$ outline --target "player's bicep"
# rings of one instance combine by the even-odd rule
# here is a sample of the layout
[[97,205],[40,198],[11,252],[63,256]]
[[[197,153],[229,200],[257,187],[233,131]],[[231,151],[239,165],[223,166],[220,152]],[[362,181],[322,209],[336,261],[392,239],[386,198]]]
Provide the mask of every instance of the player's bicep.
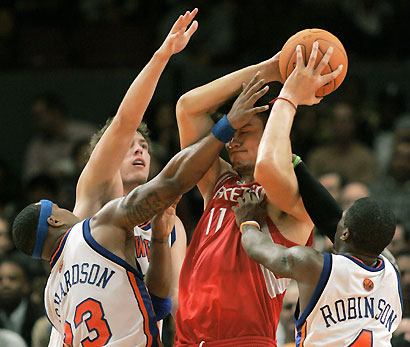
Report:
[[196,142],[203,137],[208,134],[212,127],[214,123],[208,113],[197,114],[193,114],[186,110],[188,106],[186,104],[187,102],[183,95],[179,100],[176,107],[176,113],[178,129],[180,137],[180,144],[182,149]]
[[80,191],[92,191],[96,189],[101,185],[112,180],[118,171],[123,160],[126,154],[129,149],[136,130],[123,125],[121,121],[116,117],[104,133],[92,152],[90,157],[79,179],[77,186]]

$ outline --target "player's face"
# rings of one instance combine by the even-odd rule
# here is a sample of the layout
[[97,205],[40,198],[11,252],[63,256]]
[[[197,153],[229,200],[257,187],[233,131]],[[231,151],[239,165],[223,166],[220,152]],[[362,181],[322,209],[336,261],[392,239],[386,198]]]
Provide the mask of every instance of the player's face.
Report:
[[262,120],[258,117],[253,117],[245,126],[237,130],[234,136],[227,146],[226,146],[233,168],[240,173],[250,169],[253,171],[255,166],[259,144],[264,131]]
[[148,144],[143,136],[139,132],[135,132],[134,138],[128,151],[120,167],[120,171],[122,180],[124,185],[129,186],[135,187],[146,182],[148,178],[150,165],[150,155],[148,151]]

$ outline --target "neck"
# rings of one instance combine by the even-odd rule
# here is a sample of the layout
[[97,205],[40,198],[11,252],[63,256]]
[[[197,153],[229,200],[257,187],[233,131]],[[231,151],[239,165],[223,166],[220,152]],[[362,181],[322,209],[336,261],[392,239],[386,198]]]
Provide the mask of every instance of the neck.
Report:
[[347,252],[346,255],[350,255],[361,260],[365,265],[372,267],[376,267],[376,266],[378,262],[378,257],[376,256],[371,256],[360,254],[353,252]]
[[68,229],[72,227],[72,225],[66,225],[62,227],[56,232],[57,236],[52,238],[47,237],[47,238],[44,245],[43,254],[43,259],[45,259],[50,262],[53,255],[57,250],[60,244]]

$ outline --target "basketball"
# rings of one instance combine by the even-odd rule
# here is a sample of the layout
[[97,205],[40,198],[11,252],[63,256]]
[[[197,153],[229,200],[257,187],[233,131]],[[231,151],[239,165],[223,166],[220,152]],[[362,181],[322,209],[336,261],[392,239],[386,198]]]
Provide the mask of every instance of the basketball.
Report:
[[302,55],[306,66],[307,65],[311,52],[313,43],[318,40],[319,48],[315,66],[316,67],[326,52],[330,45],[333,47],[333,52],[327,65],[322,72],[322,75],[327,74],[337,69],[340,64],[344,65],[342,71],[336,79],[323,86],[317,90],[316,95],[318,98],[329,94],[338,88],[346,76],[348,64],[348,60],[346,52],[340,40],[328,31],[320,29],[306,29],[301,31],[300,31],[289,38],[282,48],[279,61],[279,66],[281,75],[284,81],[292,72],[296,65],[296,49],[297,45],[301,45]]

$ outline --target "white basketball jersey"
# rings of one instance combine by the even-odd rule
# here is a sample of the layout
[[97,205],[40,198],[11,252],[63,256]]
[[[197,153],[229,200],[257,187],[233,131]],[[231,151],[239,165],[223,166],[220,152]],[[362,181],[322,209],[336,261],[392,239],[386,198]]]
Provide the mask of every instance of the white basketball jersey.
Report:
[[60,335],[64,336],[64,345],[69,346],[154,346],[161,346],[156,319],[146,287],[142,279],[142,274],[126,262],[98,244],[91,235],[89,225],[89,219],[77,224],[67,232],[51,260],[51,272],[45,290],[45,303],[47,316]]
[[[134,232],[136,247],[136,256],[138,264],[142,273],[145,275],[147,272],[149,264],[149,254],[151,238],[152,231],[150,222],[141,225],[134,228]],[[176,239],[175,225],[169,237],[169,245],[171,248]]]
[[320,279],[315,291],[305,310],[299,315],[299,302],[295,314],[297,334],[296,341],[296,346],[318,346],[381,347],[391,346],[390,342],[393,332],[400,323],[402,316],[402,303],[400,283],[397,271],[389,261],[383,256],[379,255],[379,265],[375,268],[367,266],[357,258],[346,255],[337,255],[324,253],[324,265]]

